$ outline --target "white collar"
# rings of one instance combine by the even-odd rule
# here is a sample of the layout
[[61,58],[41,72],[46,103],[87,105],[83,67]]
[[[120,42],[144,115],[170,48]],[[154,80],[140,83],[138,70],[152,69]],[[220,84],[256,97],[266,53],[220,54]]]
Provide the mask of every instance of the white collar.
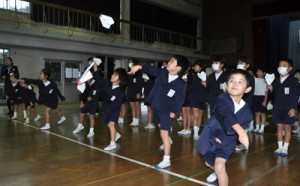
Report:
[[170,75],[169,73],[168,78],[168,83],[169,83],[175,80],[180,76],[176,75]]
[[245,104],[245,101],[242,99],[241,99],[239,104],[233,101],[234,103],[234,111],[235,109],[234,113],[238,112]]
[[42,83],[46,86],[47,86],[52,82],[49,81],[47,81]]
[[112,85],[112,89],[118,88],[120,86],[118,85]]

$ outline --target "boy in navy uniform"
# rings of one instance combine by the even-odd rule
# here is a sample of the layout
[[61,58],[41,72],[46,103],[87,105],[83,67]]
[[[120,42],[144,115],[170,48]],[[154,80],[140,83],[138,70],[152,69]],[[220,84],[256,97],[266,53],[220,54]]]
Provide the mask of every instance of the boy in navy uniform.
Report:
[[205,161],[205,165],[214,170],[217,176],[219,185],[228,185],[228,177],[225,165],[230,155],[234,152],[236,144],[236,139],[238,138],[240,142],[248,149],[249,143],[248,136],[244,129],[252,118],[252,113],[248,105],[242,98],[244,94],[251,91],[250,80],[250,76],[247,71],[236,69],[231,72],[228,78],[227,85],[227,92],[220,95],[217,100],[211,116],[208,121],[203,130],[196,145],[196,148]]
[[189,65],[187,60],[184,56],[178,55],[174,55],[168,63],[166,68],[162,69],[158,69],[147,64],[134,66],[129,73],[133,74],[139,70],[148,73],[156,78],[155,84],[146,100],[149,104],[150,103],[153,109],[153,122],[160,125],[160,134],[163,142],[164,150],[164,155],[163,160],[155,168],[162,169],[167,168],[171,166],[170,160],[170,156],[171,144],[169,137],[169,132],[172,123],[171,118],[175,118],[175,114],[179,112],[183,104],[187,85],[185,81],[181,78],[179,76],[183,74],[187,70]]
[[291,59],[286,58],[279,61],[278,73],[280,74],[280,77],[275,79],[272,84],[268,86],[268,88],[274,96],[273,104],[273,108],[272,123],[277,123],[277,136],[278,148],[272,153],[276,155],[287,156],[288,154],[288,150],[289,144],[291,137],[291,125],[294,121],[294,117],[296,113],[299,96],[298,80],[294,76],[290,75],[293,67],[293,63]]
[[116,142],[121,136],[116,130],[115,126],[118,122],[118,120],[121,108],[122,103],[125,97],[124,85],[125,87],[127,80],[127,74],[126,70],[122,68],[118,68],[114,70],[114,72],[111,77],[110,81],[108,81],[104,79],[99,75],[98,70],[97,64],[95,63],[93,69],[94,67],[94,78],[96,82],[97,86],[100,90],[102,98],[103,119],[105,124],[107,124],[108,127],[110,132],[110,144],[106,147],[103,149],[107,151],[112,150],[117,148]]
[[79,122],[77,128],[72,132],[75,134],[84,129],[83,123],[84,117],[85,114],[89,114],[90,124],[90,129],[88,134],[87,137],[93,137],[94,135],[95,113],[99,112],[98,111],[99,105],[99,99],[100,95],[98,91],[98,87],[95,85],[95,81],[96,80],[92,79],[86,82],[85,81],[86,87],[83,93],[81,94],[80,95],[80,109]]

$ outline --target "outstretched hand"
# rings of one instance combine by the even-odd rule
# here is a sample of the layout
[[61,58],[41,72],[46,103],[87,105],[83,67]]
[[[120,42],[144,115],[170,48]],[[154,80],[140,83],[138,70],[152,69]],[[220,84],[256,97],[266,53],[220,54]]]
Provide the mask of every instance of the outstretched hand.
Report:
[[240,143],[242,143],[245,147],[247,150],[249,147],[249,141],[247,133],[244,131],[239,134],[237,135],[239,135],[239,139]]
[[134,65],[128,73],[128,74],[132,75],[130,74],[135,74],[136,72],[142,69],[142,66],[140,65],[135,65],[135,67]]

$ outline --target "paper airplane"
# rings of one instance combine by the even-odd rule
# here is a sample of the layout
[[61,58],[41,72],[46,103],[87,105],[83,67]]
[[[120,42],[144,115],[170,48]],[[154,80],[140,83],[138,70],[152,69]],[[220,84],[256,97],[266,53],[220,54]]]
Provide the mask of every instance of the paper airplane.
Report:
[[202,71],[201,73],[197,73],[197,75],[202,81],[206,81],[207,75],[206,77],[206,73]]
[[108,29],[109,29],[112,24],[114,24],[114,21],[112,17],[106,15],[100,14],[99,18],[101,22],[102,26]]
[[270,85],[271,85],[275,78],[274,72],[273,74],[270,74],[266,73],[265,78],[267,84]]
[[148,75],[144,73],[143,72],[142,77],[143,79],[148,80],[150,79]]
[[86,87],[85,83],[83,83],[78,85],[77,84],[77,89],[82,93],[83,93]]
[[90,64],[83,74],[80,78],[77,83],[77,89],[81,92],[83,92],[85,89],[85,85],[81,85],[83,84],[94,76],[92,74],[90,71],[90,70],[93,66],[95,62],[92,62],[94,63]]
[[102,62],[103,61],[99,58],[93,58],[93,62],[94,62],[99,66]]

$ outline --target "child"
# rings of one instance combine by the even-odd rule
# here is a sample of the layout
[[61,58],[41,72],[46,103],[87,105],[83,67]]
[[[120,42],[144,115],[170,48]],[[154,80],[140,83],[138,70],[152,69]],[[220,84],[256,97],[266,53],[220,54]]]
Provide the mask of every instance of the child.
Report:
[[[22,94],[21,92],[21,88],[20,84],[13,82],[11,82],[11,97],[13,110],[13,112],[14,110],[12,119],[17,119],[17,111],[18,105],[22,105],[24,115],[24,119],[28,118],[27,117],[27,114],[25,108],[23,104]],[[15,79],[19,79],[19,74],[15,74],[11,73],[10,78]]]
[[[299,97],[297,106],[298,118],[298,125],[297,123],[296,128],[297,129],[293,130],[293,132],[298,134],[298,137],[300,137],[300,125],[299,127],[300,121],[300,97]],[[299,86],[298,84],[299,89],[300,87],[300,69],[296,69],[298,70],[295,70],[294,76],[298,81]]]
[[51,75],[50,71],[46,69],[42,69],[40,73],[39,78],[38,80],[32,79],[27,79],[25,78],[21,80],[12,79],[12,81],[17,82],[21,82],[21,83],[25,82],[30,84],[34,84],[38,86],[39,90],[39,94],[38,103],[44,105],[45,105],[45,118],[46,122],[45,126],[44,126],[39,129],[46,130],[51,129],[50,124],[50,114],[51,110],[55,109],[60,118],[60,120],[56,123],[60,124],[66,120],[66,118],[61,112],[58,108],[58,96],[63,102],[65,99],[65,97],[61,95],[60,91],[57,87],[56,83],[50,81],[50,77]]
[[[148,74],[145,74],[145,79],[143,73],[143,77],[145,81],[144,92],[144,99],[146,100],[146,99],[148,96],[155,83],[155,77]],[[154,129],[155,127],[155,126],[152,122],[153,115],[153,111],[151,105],[151,104],[146,101],[145,100],[144,103],[147,107],[147,112],[148,124],[143,128],[148,129]],[[148,64],[154,67],[155,65],[153,61],[149,61]]]
[[277,124],[277,136],[278,148],[272,153],[275,155],[288,156],[288,150],[289,144],[291,137],[291,125],[293,122],[296,112],[299,95],[298,80],[293,76],[289,75],[293,67],[293,63],[291,59],[286,58],[279,61],[278,73],[280,74],[280,77],[275,79],[272,84],[268,86],[268,88],[274,96],[272,122]]
[[23,78],[24,82],[23,82],[20,83],[21,87],[21,96],[25,106],[27,113],[27,117],[25,121],[26,124],[29,124],[30,122],[30,116],[32,112],[35,113],[36,116],[39,116],[36,113],[35,108],[35,104],[37,101],[36,95],[33,88],[34,87],[29,84],[27,84]]
[[191,83],[191,88],[189,91],[189,95],[190,107],[192,108],[193,122],[194,140],[198,140],[199,136],[200,124],[201,126],[203,112],[206,108],[207,97],[208,95],[203,84],[204,84],[203,80],[201,80],[198,76],[201,72],[205,70],[206,66],[204,62],[199,60],[196,60],[194,64],[194,72],[192,76],[190,77],[192,78]]
[[266,120],[266,116],[267,108],[266,109],[268,96],[267,85],[265,79],[264,80],[265,73],[262,68],[258,68],[256,72],[257,79],[255,76],[255,84],[253,102],[253,110],[255,113],[255,119],[256,127],[254,131],[252,132],[256,132],[260,134],[264,133],[264,129]]
[[186,84],[183,79],[179,77],[187,70],[188,66],[188,60],[184,56],[178,55],[174,55],[167,64],[166,68],[162,69],[158,69],[147,64],[143,65],[139,65],[133,66],[129,73],[133,74],[138,71],[141,70],[152,75],[156,77],[155,84],[146,100],[146,101],[150,103],[153,109],[153,122],[160,125],[160,135],[162,139],[164,148],[164,156],[162,161],[155,168],[162,169],[167,168],[171,166],[170,160],[170,156],[171,144],[169,136],[169,132],[172,123],[171,118],[174,118],[176,113],[179,112],[183,104],[187,85]]
[[[127,98],[130,104],[133,119],[130,125],[135,127],[139,125],[140,109],[140,105],[142,93],[142,89],[144,82],[143,83],[142,73],[140,72],[135,73],[137,74],[133,74],[129,76],[127,88]],[[130,59],[129,58],[129,63],[128,65],[130,70],[132,66],[140,64],[138,63],[140,62],[136,59],[134,58]]]
[[100,95],[97,89],[99,88],[96,86],[95,85],[95,81],[96,80],[92,79],[85,83],[86,85],[86,87],[84,91],[80,96],[80,109],[79,122],[77,128],[72,132],[75,134],[84,129],[83,123],[84,117],[85,114],[89,114],[90,124],[90,129],[88,134],[87,137],[93,137],[94,135],[94,130],[95,118],[94,120],[95,113],[97,113],[99,106],[99,99]]
[[206,84],[206,88],[208,92],[208,103],[210,107],[211,112],[213,109],[218,96],[222,93],[224,92],[224,88],[225,83],[227,80],[228,75],[227,73],[223,71],[223,66],[225,65],[226,61],[222,56],[213,56],[212,61],[212,68],[214,72],[208,76]]
[[118,119],[121,108],[122,102],[123,101],[125,96],[124,87],[126,85],[127,79],[127,74],[125,69],[119,68],[115,69],[114,72],[111,77],[110,81],[106,81],[101,77],[100,76],[98,72],[97,74],[98,68],[95,62],[94,67],[94,77],[95,81],[101,92],[102,99],[103,117],[104,123],[108,126],[110,133],[110,139],[111,137],[110,144],[106,147],[103,149],[107,151],[112,150],[117,148],[116,141],[122,136],[116,131],[115,124],[119,123],[118,122]]
[[236,69],[231,72],[227,81],[227,92],[220,95],[217,100],[211,117],[209,119],[202,132],[196,145],[196,149],[201,153],[205,161],[205,165],[214,170],[217,176],[219,185],[221,186],[228,185],[228,177],[225,166],[226,162],[235,149],[237,139],[248,148],[249,142],[248,136],[244,129],[245,129],[252,117],[252,113],[249,107],[242,98],[244,94],[249,92],[251,90],[250,83],[250,76],[247,71]]

